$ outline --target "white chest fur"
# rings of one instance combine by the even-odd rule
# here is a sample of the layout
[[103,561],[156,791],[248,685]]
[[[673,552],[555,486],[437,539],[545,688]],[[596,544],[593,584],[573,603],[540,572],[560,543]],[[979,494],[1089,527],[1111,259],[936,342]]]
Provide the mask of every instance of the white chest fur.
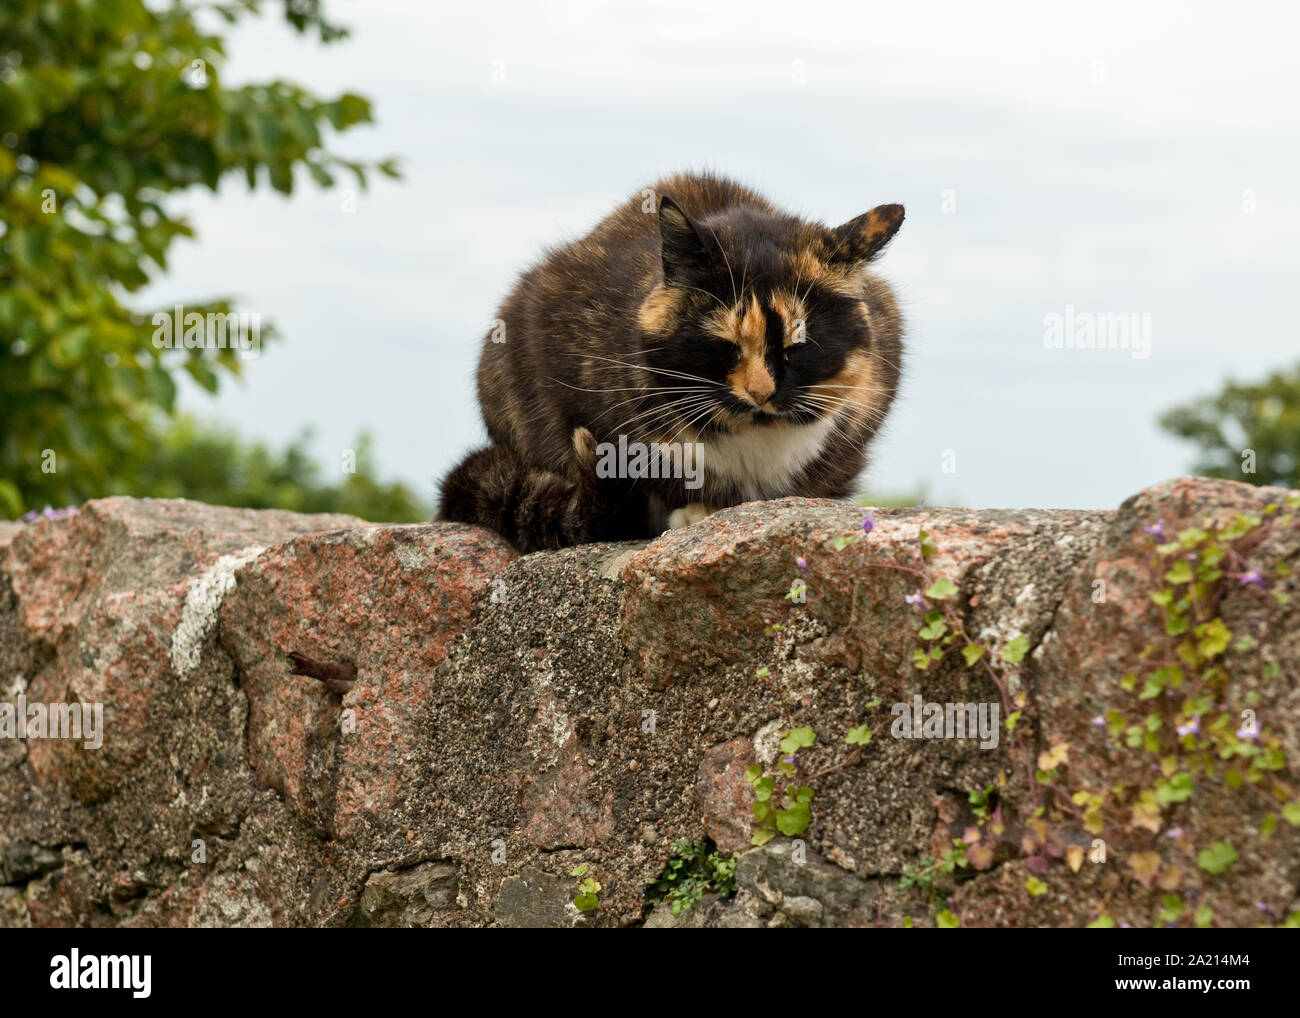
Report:
[[802,470],[820,454],[832,432],[835,423],[829,416],[810,423],[751,427],[740,431],[708,436],[702,443],[702,459],[706,483],[731,483],[739,487],[749,500],[772,498],[793,494],[789,486]]

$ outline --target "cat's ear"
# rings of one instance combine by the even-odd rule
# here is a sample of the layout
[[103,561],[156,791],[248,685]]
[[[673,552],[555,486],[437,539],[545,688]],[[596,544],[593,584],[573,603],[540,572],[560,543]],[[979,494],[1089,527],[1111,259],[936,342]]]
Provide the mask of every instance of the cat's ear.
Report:
[[904,218],[904,207],[897,204],[887,204],[875,208],[835,228],[830,231],[834,242],[832,260],[851,262],[865,262],[875,257],[892,238],[901,226]]
[[669,284],[692,278],[707,266],[710,260],[708,247],[691,222],[677,204],[666,196],[661,199],[658,213],[661,241],[663,270],[665,282]]

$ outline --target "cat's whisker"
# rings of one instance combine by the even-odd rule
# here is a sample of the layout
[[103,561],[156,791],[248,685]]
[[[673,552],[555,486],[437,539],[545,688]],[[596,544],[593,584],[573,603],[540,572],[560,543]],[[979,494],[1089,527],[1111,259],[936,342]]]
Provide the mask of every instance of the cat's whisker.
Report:
[[613,404],[592,419],[593,424],[610,412],[622,406],[652,397],[660,391],[674,391],[691,393],[695,392],[711,394],[712,390],[699,387],[692,389],[668,390],[649,390],[640,395],[619,401]]
[[739,298],[736,292],[736,287],[733,273],[725,249],[718,240],[716,233],[711,226],[708,228],[723,257],[724,264],[727,269],[733,293],[733,303],[738,302]]
[[[607,393],[625,391],[655,392],[666,391],[685,391],[681,388],[644,386],[626,386],[596,389],[573,385],[560,379],[549,376],[547,380],[577,391],[592,393]],[[701,389],[704,387],[696,387]]]
[[657,415],[670,415],[674,412],[683,409],[692,409],[703,402],[713,400],[712,395],[683,397],[639,412],[623,422],[613,430],[615,434],[622,433],[624,429],[641,419],[650,418],[652,425]]
[[849,392],[863,392],[875,394],[885,393],[889,391],[883,387],[869,386],[823,384],[806,386],[811,391],[827,395],[838,395]]
[[639,412],[621,423],[614,431],[617,435],[638,422],[643,422],[643,428],[654,427],[661,418],[668,420],[674,419],[675,414],[682,411],[692,409],[703,404],[705,397],[695,397],[679,400],[669,404],[656,406]]
[[698,436],[698,432],[694,427],[695,422],[708,415],[711,421],[717,412],[716,404],[705,405],[702,411],[697,412],[686,420],[684,424],[676,431],[673,434],[669,440],[669,444],[675,444],[679,436],[688,431],[696,430]]
[[833,434],[839,439],[850,445],[854,443],[853,437],[847,429],[839,414],[835,412],[824,414],[817,414],[815,408],[804,407],[810,416],[810,420],[829,420]]
[[725,301],[708,291],[698,287],[690,286],[684,286],[681,284],[674,284],[681,287],[681,288],[696,291],[704,294],[712,299],[725,309],[729,308]]
[[873,406],[864,404],[844,397],[826,394],[804,393],[800,398],[812,404],[838,412],[844,410],[863,414],[869,419],[883,419],[883,413]]
[[871,408],[870,404],[865,405],[856,399],[849,396],[829,393],[805,392],[800,395],[801,399],[819,402],[830,405],[860,408],[866,410]]
[[668,369],[657,368],[647,365],[594,355],[588,355],[593,360],[605,361],[616,366],[643,370],[684,380],[702,382],[719,388],[723,387],[721,383],[695,374]]

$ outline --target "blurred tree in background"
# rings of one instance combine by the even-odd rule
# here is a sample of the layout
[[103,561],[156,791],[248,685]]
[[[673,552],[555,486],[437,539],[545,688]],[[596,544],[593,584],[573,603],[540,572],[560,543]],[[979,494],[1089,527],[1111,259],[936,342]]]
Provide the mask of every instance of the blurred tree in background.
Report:
[[[291,193],[299,170],[327,188],[343,170],[364,187],[368,168],[396,176],[391,161],[369,166],[337,157],[325,149],[323,134],[371,121],[370,103],[352,93],[325,100],[283,80],[227,88],[221,78],[226,46],[216,30],[260,13],[258,0],[206,3],[129,0],[6,0],[0,8],[0,517],[47,503],[62,505],[109,493],[185,495],[230,504],[340,509],[379,519],[420,518],[419,503],[400,485],[381,487],[362,466],[337,488],[318,484],[299,441],[278,459],[258,445],[248,449],[174,418],[178,372],[184,371],[209,393],[242,368],[237,349],[157,349],[153,311],[131,305],[130,296],[165,272],[170,245],[193,230],[165,204],[168,196],[196,186],[216,191],[223,176],[241,174],[251,186]],[[331,43],[347,34],[325,20],[318,0],[285,0],[283,15],[293,29]],[[235,310],[226,298],[205,297],[184,304],[185,312],[226,313]]]
[[148,460],[141,465],[132,485],[114,485],[107,494],[131,494],[143,490],[156,497],[183,497],[221,505],[285,509],[302,512],[341,512],[388,522],[413,522],[429,518],[412,492],[401,484],[382,484],[374,478],[370,437],[361,434],[352,450],[343,451],[353,459],[330,469],[347,479],[333,486],[320,481],[323,470],[309,452],[310,434],[303,435],[278,454],[259,442],[248,443],[216,426],[203,425],[184,415],[177,417]]
[[1193,470],[1200,475],[1245,481],[1249,483],[1300,487],[1300,365],[1274,373],[1260,384],[1227,383],[1219,394],[1174,407],[1158,420],[1163,429],[1198,446],[1199,454]]

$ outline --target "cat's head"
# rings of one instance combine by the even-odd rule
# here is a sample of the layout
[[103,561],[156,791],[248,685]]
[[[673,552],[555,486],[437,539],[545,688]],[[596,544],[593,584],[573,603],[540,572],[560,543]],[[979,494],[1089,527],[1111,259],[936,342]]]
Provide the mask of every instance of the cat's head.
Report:
[[669,197],[662,198],[658,212],[663,276],[639,309],[644,361],[666,400],[681,400],[677,416],[701,430],[734,430],[780,422],[808,422],[830,415],[854,414],[873,430],[892,400],[899,375],[901,321],[889,287],[865,269],[899,229],[905,215],[901,205],[882,205],[834,229],[756,208],[738,207],[693,220]]

